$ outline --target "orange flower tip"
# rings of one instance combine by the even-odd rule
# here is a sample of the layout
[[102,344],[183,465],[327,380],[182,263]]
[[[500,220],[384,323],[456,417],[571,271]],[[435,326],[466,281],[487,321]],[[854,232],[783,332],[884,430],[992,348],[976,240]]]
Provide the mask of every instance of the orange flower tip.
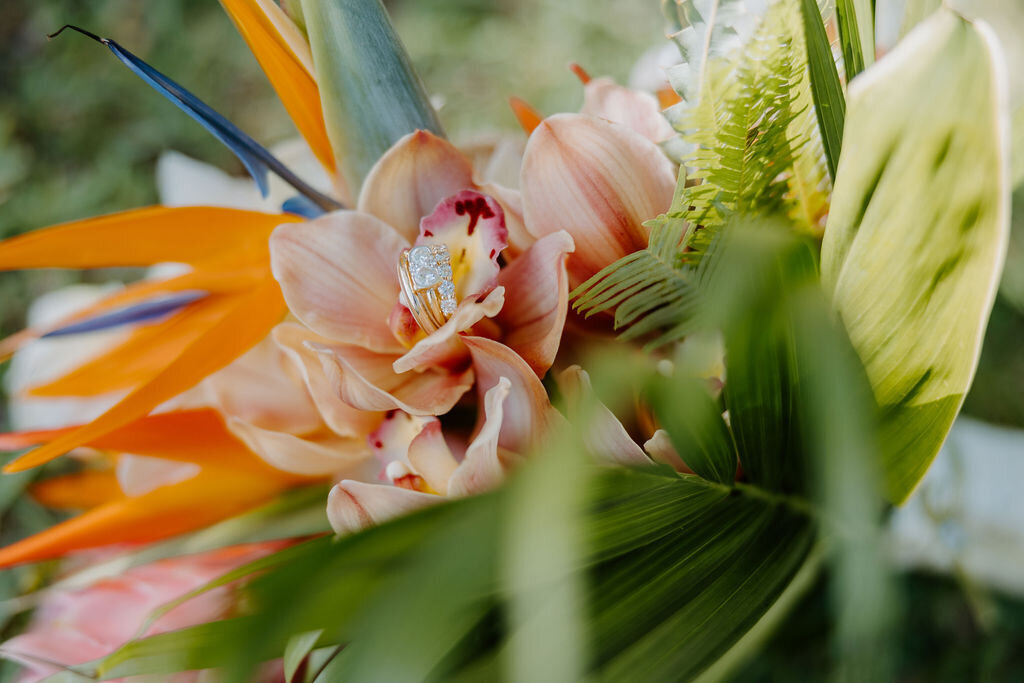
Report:
[[681,98],[675,90],[670,86],[665,86],[657,91],[657,98],[662,109],[666,109],[682,101]]
[[587,71],[582,66],[575,62],[570,62],[569,67],[570,71],[576,75],[583,85],[587,85],[591,81],[591,77]]
[[509,104],[520,125],[529,136],[540,124],[543,120],[543,116],[538,111],[525,101],[517,97],[509,97]]

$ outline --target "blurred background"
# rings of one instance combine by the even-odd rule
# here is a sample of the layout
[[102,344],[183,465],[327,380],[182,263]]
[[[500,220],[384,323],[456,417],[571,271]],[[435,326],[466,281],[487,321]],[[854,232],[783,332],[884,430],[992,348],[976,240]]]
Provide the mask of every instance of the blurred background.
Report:
[[[6,0],[0,4],[0,238],[58,222],[155,203],[154,167],[159,154],[172,149],[241,175],[239,163],[205,131],[148,88],[101,47],[73,33],[49,42],[45,35],[68,22],[112,38],[182,84],[266,145],[296,136],[285,113],[248,50],[215,0]],[[509,95],[521,96],[545,113],[579,108],[580,84],[565,66],[575,60],[593,74],[608,74],[624,82],[637,58],[664,37],[657,0],[393,0],[387,4],[450,134],[458,139],[517,127],[506,103]],[[979,440],[965,433],[960,456],[946,454],[903,517],[894,523],[893,553],[905,599],[904,612],[892,648],[901,680],[1024,680],[1024,564],[1016,565],[1019,580],[991,580],[991,572],[972,570],[964,518],[949,513],[976,450],[998,476],[1001,458],[1018,456],[990,491],[981,477],[981,494],[994,496],[995,517],[1001,516],[1000,500],[1024,464],[1024,444],[1016,431],[995,431]],[[977,378],[964,408],[969,417],[1007,427],[1024,429],[1024,190],[1014,195],[1015,233],[1004,285],[991,319]],[[819,579],[757,656],[734,674],[735,680],[820,680],[829,676],[827,576]],[[5,336],[23,327],[31,299],[62,284],[126,274],[41,271],[0,274],[0,332]],[[991,19],[1009,49],[1016,120],[1023,124],[1024,70],[1011,68],[1024,58],[1024,4],[1017,0],[964,0],[953,4]],[[17,480],[0,487],[0,544],[54,523],[52,514],[22,498]],[[878,1],[879,12],[898,17],[938,4],[929,0]],[[985,561],[1011,565],[1024,543],[1019,536],[986,541],[1005,552]],[[8,571],[0,575],[0,598],[26,590],[29,574]],[[3,606],[0,601],[0,620],[11,630]],[[7,419],[0,402],[0,428]]]

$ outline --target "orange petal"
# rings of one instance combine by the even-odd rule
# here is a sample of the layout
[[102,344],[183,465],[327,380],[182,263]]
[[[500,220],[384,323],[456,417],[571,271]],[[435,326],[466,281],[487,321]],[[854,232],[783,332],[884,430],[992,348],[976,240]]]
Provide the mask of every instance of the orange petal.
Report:
[[295,482],[219,468],[204,468],[197,476],[179,483],[161,487],[138,497],[126,497],[107,503],[0,550],[0,568],[59,557],[73,551],[119,543],[137,543],[154,541],[203,527],[245,511],[270,499]]
[[153,408],[197,384],[203,378],[231,362],[266,336],[285,314],[286,309],[277,283],[269,279],[240,301],[224,316],[145,384],[136,389],[100,417],[69,434],[62,436],[8,464],[3,471],[10,472],[21,471],[49,461],[72,449],[92,441],[149,413]]
[[420,130],[409,134],[397,141],[374,165],[367,176],[359,196],[357,208],[361,211],[372,214],[392,226],[411,243],[419,234],[420,222],[423,217],[429,215],[442,200],[462,190],[474,188],[472,165],[468,158],[451,143],[428,132]]
[[290,20],[274,3],[255,0],[222,0],[223,5],[232,18],[239,32],[246,41],[299,131],[324,167],[333,172],[335,168],[335,161],[325,128],[318,86],[313,76],[308,45],[292,34],[291,40],[285,39],[289,28],[299,33]]
[[111,470],[86,470],[78,473],[50,478],[35,484],[31,487],[30,492],[34,499],[41,504],[51,508],[71,510],[89,509],[124,497],[118,482],[115,472]]
[[[229,431],[221,415],[213,409],[204,408],[148,415],[83,444],[100,450],[149,456],[176,461],[235,468],[270,474],[277,472],[257,457]],[[82,426],[71,426],[58,429],[16,432],[0,434],[0,451],[15,450],[37,445],[74,433]]]
[[538,111],[525,101],[517,97],[509,97],[509,103],[522,129],[529,135],[538,127],[543,120],[543,116]]
[[186,290],[201,290],[214,294],[225,294],[236,293],[244,289],[249,289],[266,275],[266,262],[259,265],[233,269],[211,271],[204,269],[192,271],[170,279],[137,282],[113,293],[97,302],[79,310],[55,324],[44,328],[23,330],[0,341],[0,363],[30,342],[50,331],[113,309],[131,305],[157,295]]
[[569,68],[577,77],[583,85],[587,85],[592,79],[588,72],[580,65],[577,63],[573,62],[569,64]]
[[573,238],[577,249],[569,258],[570,287],[574,287],[619,258],[647,246],[648,229],[642,223],[668,210],[673,196],[676,180],[672,164],[657,145],[623,125],[580,114],[558,114],[544,120],[528,140],[521,171],[521,188],[527,229],[537,238],[565,229]]
[[59,268],[89,268],[150,265],[163,262],[202,263],[219,254],[235,254],[253,249],[264,249],[268,235],[278,224],[302,221],[297,216],[215,207],[169,207],[153,206],[40,229],[0,243],[0,270],[52,267]]
[[663,110],[668,108],[682,101],[682,99],[676,91],[670,86],[667,85],[656,92],[659,105]]
[[165,320],[137,327],[127,340],[55,380],[32,388],[26,393],[34,397],[95,396],[132,387],[146,381],[162,370],[167,364],[220,320],[237,303],[237,297],[221,297],[203,298]]

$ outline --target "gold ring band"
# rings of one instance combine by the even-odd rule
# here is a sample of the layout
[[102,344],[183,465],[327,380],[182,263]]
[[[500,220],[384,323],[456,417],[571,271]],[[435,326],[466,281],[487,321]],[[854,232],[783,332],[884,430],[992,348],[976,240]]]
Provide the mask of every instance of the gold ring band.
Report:
[[429,335],[444,325],[457,308],[449,250],[443,245],[431,245],[419,246],[403,250],[399,258],[398,273],[401,290],[405,304],[411,312],[418,325]]

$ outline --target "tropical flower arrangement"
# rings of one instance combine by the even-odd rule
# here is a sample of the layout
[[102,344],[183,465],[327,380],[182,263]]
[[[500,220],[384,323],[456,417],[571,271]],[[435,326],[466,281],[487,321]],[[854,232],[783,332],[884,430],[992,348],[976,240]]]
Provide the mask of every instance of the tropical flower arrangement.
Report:
[[189,162],[170,175],[164,204],[45,228],[0,243],[0,269],[147,267],[146,277],[124,287],[57,292],[37,304],[28,328],[0,343],[11,369],[13,432],[0,435],[9,473],[32,471],[25,494],[72,517],[0,550],[2,567],[37,563],[39,580],[18,602],[31,616],[0,652],[24,666],[24,680],[109,680],[142,674],[239,680],[682,680],[722,674],[756,647],[819,570],[835,575],[837,664],[873,681],[888,674],[885,660],[861,656],[885,630],[892,590],[878,555],[878,527],[888,506],[906,501],[938,452],[970,386],[1007,248],[1010,186],[1006,66],[989,28],[941,7],[888,52],[875,47],[874,2],[842,0],[824,10],[813,0],[663,2],[678,57],[659,92],[631,89],[573,66],[582,84],[582,110],[545,115],[515,97],[510,103],[526,135],[463,148],[448,139],[379,0],[221,0],[305,140],[271,152],[140,57],[82,27],[64,27],[93,39],[233,151],[255,181],[260,198]]

